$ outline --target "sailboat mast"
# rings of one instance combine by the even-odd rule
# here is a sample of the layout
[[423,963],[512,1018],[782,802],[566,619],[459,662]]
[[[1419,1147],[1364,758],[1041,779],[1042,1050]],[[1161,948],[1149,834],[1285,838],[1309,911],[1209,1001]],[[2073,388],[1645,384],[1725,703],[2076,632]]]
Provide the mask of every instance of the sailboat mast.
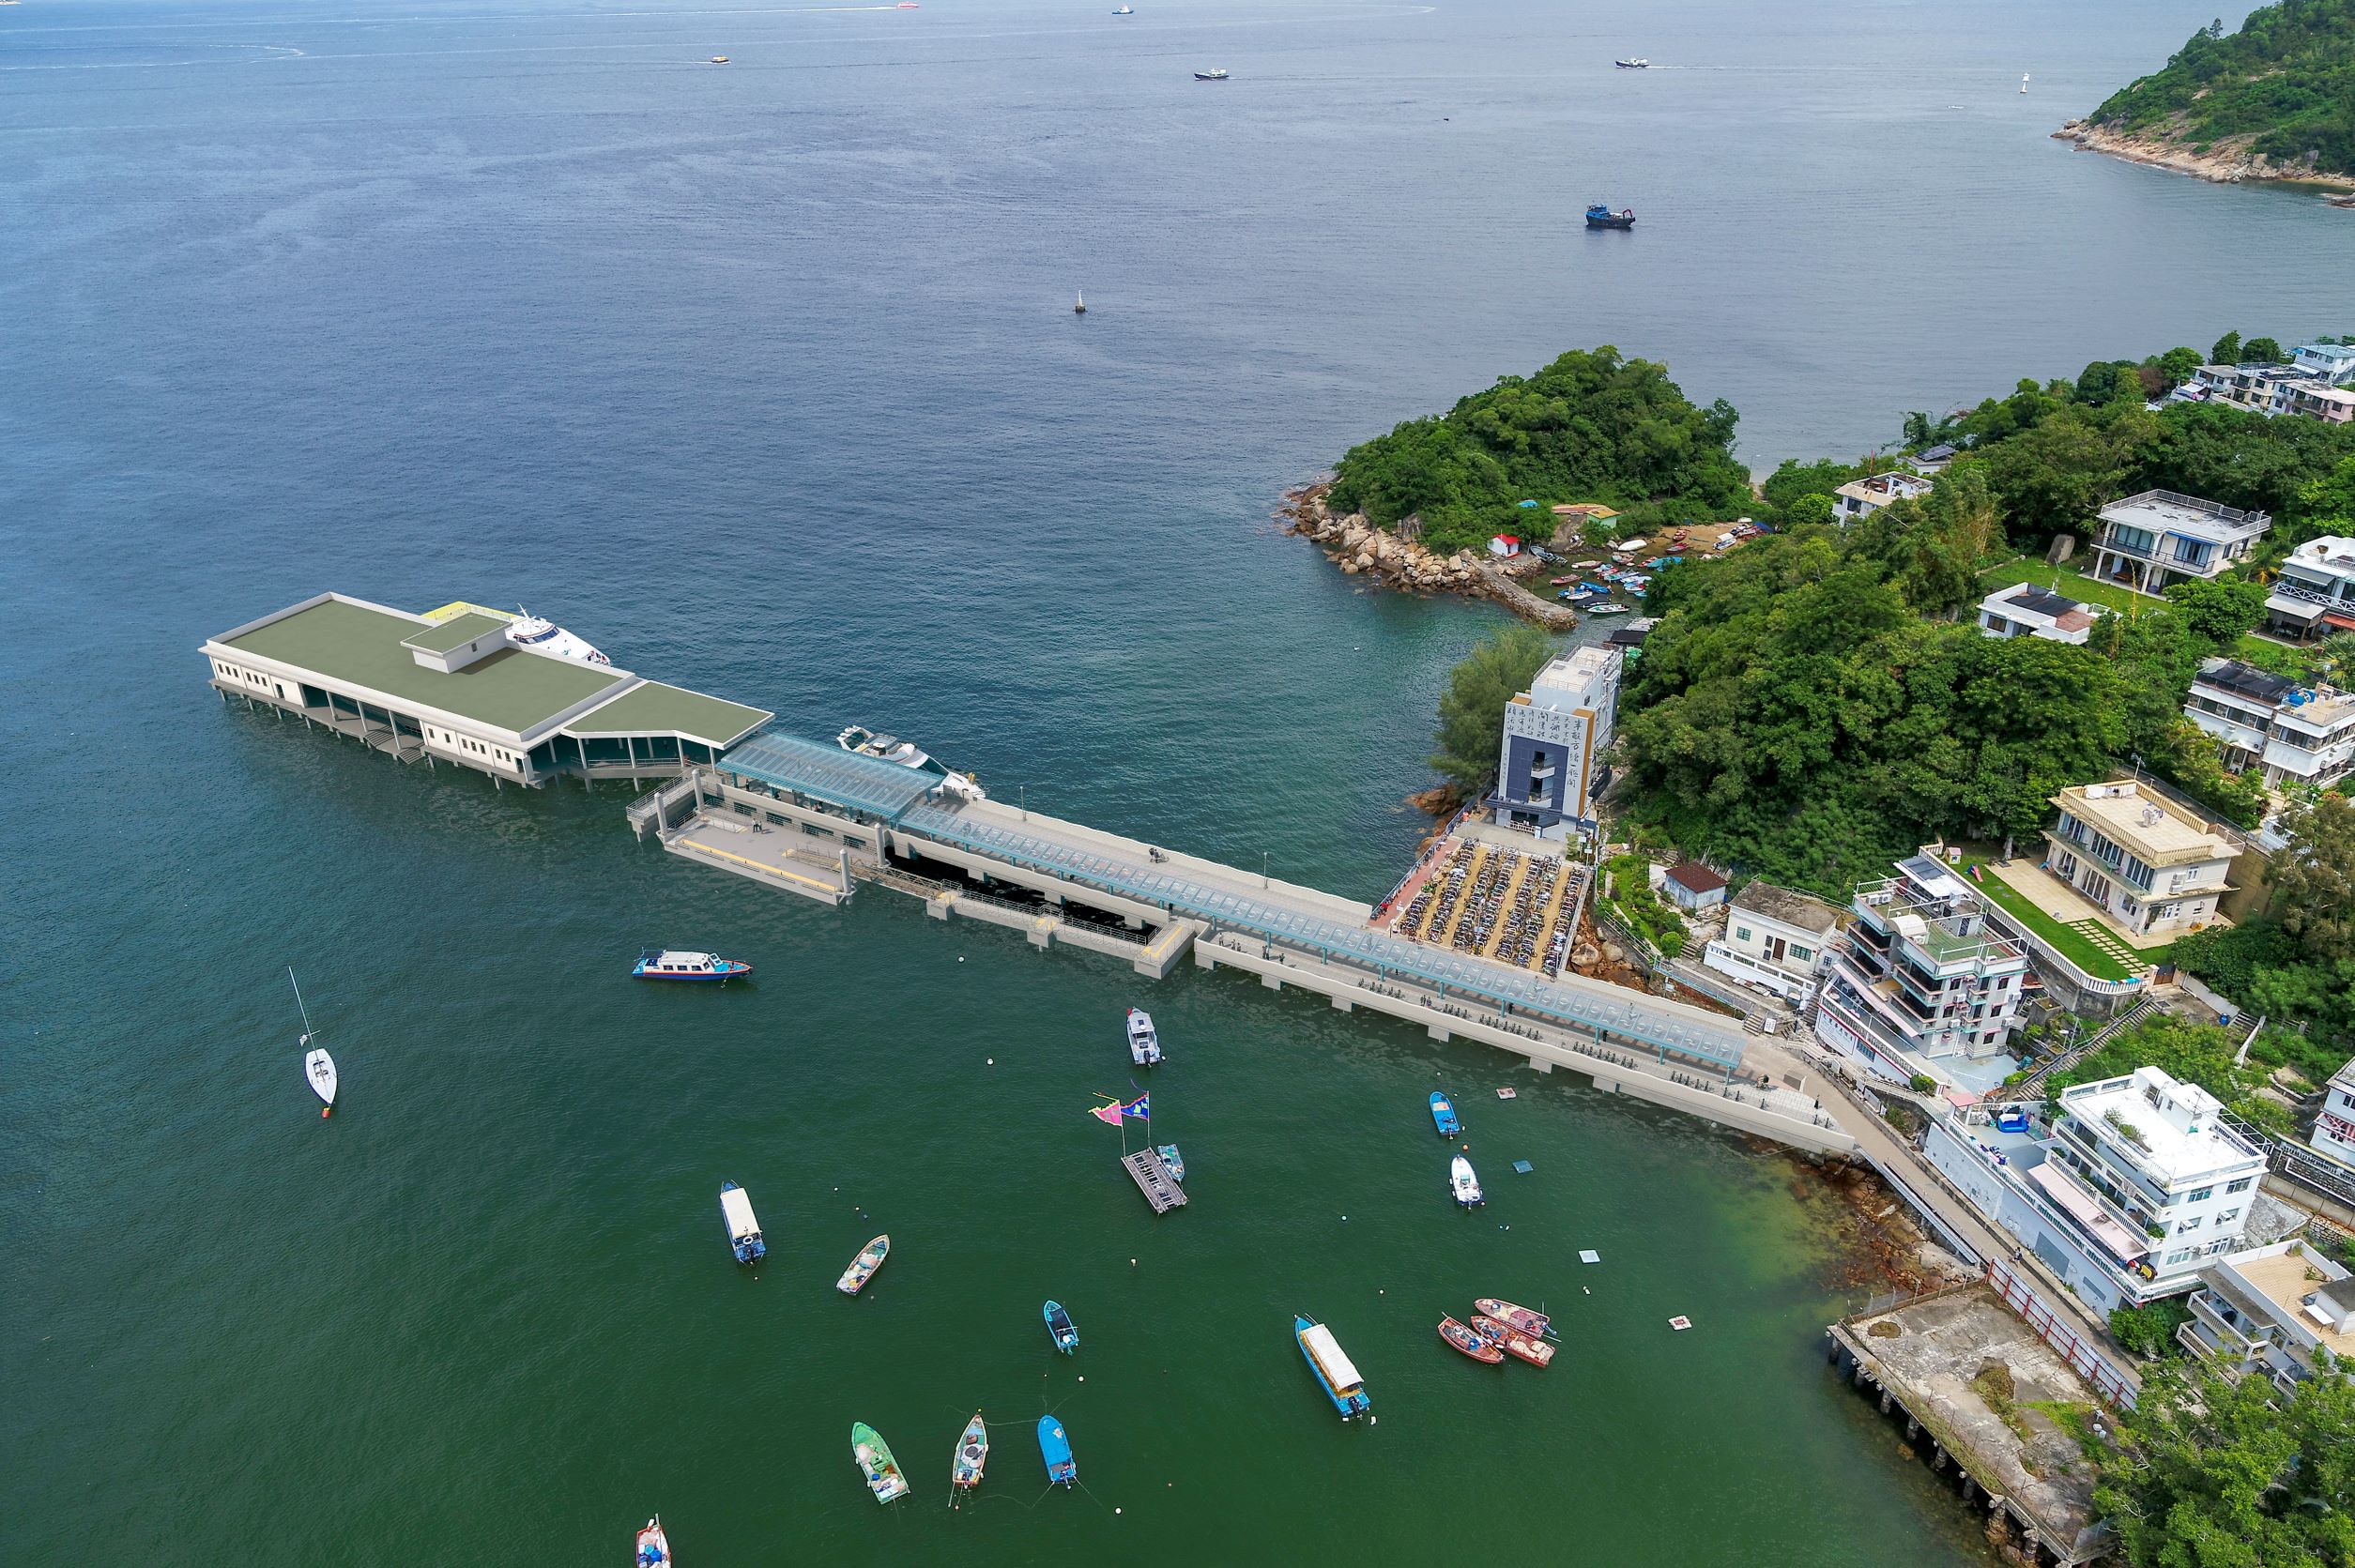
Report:
[[294,971],[288,967],[287,971],[290,982],[298,1000],[298,1011],[303,1020],[303,1032],[298,1043],[306,1047],[313,1032],[307,1015],[307,1007],[304,1003]]

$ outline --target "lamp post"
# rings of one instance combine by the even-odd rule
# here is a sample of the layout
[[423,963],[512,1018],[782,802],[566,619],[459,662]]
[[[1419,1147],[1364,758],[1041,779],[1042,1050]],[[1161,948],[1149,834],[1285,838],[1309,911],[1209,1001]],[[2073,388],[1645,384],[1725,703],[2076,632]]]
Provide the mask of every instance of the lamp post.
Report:
[[1269,885],[1268,871],[1268,852],[1262,851],[1262,888],[1266,889]]

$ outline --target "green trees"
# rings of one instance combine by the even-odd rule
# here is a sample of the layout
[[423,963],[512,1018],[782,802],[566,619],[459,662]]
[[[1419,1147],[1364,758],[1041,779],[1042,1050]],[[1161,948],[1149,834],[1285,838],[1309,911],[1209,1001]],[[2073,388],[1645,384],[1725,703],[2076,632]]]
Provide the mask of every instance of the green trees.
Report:
[[1527,689],[1530,680],[1552,655],[1554,644],[1541,630],[1526,624],[1513,622],[1476,647],[1454,669],[1440,700],[1430,766],[1448,780],[1458,794],[1468,799],[1478,795],[1495,769],[1502,744],[1505,708],[1513,696]]
[[2235,330],[2226,332],[2211,348],[2210,362],[2221,365],[2229,365],[2239,363],[2242,356],[2242,341],[2240,333]]
[[2227,645],[2263,621],[2268,590],[2262,584],[2221,578],[2213,581],[2190,580],[2168,586],[2164,593],[2167,601],[2179,608],[2191,631],[2220,647]]
[[2248,362],[2274,364],[2286,362],[2289,357],[2278,341],[2271,337],[2260,337],[2246,341],[2242,346],[2242,353]]
[[2255,1376],[2233,1383],[2205,1362],[2156,1372],[2146,1379],[2134,1409],[2118,1418],[2118,1451],[2103,1466],[2094,1495],[2096,1509],[2115,1525],[2127,1560],[2136,1568],[2345,1568],[2355,1553],[2355,1381],[2328,1361],[2322,1370],[2278,1400],[2270,1382]]
[[2111,1310],[2108,1320],[2112,1333],[2126,1349],[2147,1360],[2157,1360],[2164,1356],[2179,1354],[2179,1347],[2174,1336],[2177,1328],[2190,1317],[2190,1310],[2179,1298],[2162,1298],[2140,1307],[2122,1307]]
[[2204,147],[2227,139],[2280,162],[2305,162],[2321,171],[2355,171],[2355,0],[2285,0],[2250,12],[2237,34],[2204,31],[2194,35],[2162,69],[2137,81],[2104,101],[2089,117],[2103,127]]
[[1722,399],[1705,410],[1688,402],[1661,366],[1604,348],[1566,353],[1531,377],[1505,376],[1490,390],[1465,398],[1445,415],[1412,420],[1345,453],[1338,465],[1328,504],[1388,527],[1411,514],[1422,517],[1427,543],[1442,551],[1471,545],[1520,520],[1518,501],[1600,501],[1637,514],[1673,507],[1679,516],[1713,519],[1737,515],[1749,503],[1748,474],[1732,457],[1736,414]]
[[2273,891],[2272,908],[2284,930],[2298,940],[2302,955],[2324,962],[2355,958],[2355,804],[2334,792],[2313,801],[2294,804],[2281,814],[2279,825],[2289,844],[2274,857],[2269,878]]

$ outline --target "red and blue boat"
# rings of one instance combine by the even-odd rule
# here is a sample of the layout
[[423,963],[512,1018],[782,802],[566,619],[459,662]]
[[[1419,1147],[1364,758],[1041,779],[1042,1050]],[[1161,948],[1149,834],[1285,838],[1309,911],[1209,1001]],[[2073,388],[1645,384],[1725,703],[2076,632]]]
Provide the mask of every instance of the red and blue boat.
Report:
[[693,981],[724,982],[751,974],[751,965],[707,952],[646,948],[631,971],[635,978],[661,981]]

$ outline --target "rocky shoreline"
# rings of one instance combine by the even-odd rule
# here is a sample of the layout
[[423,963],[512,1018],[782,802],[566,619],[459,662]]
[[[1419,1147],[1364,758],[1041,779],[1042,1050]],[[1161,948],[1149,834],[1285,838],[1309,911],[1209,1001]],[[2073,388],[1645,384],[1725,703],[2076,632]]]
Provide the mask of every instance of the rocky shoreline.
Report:
[[2248,151],[2253,136],[2220,139],[2208,153],[2196,153],[2188,146],[2154,137],[2131,135],[2079,120],[2069,122],[2051,135],[2087,150],[2219,183],[2289,182],[2345,191],[2355,191],[2355,178],[2317,172],[2301,162],[2281,163]]
[[1277,516],[1285,520],[1289,530],[1311,540],[1349,576],[1365,575],[1381,586],[1415,593],[1456,593],[1492,599],[1516,614],[1553,632],[1567,631],[1577,625],[1577,615],[1567,607],[1540,598],[1464,549],[1444,556],[1425,548],[1418,540],[1373,525],[1361,514],[1333,515],[1325,501],[1330,482],[1318,482],[1288,493]]

